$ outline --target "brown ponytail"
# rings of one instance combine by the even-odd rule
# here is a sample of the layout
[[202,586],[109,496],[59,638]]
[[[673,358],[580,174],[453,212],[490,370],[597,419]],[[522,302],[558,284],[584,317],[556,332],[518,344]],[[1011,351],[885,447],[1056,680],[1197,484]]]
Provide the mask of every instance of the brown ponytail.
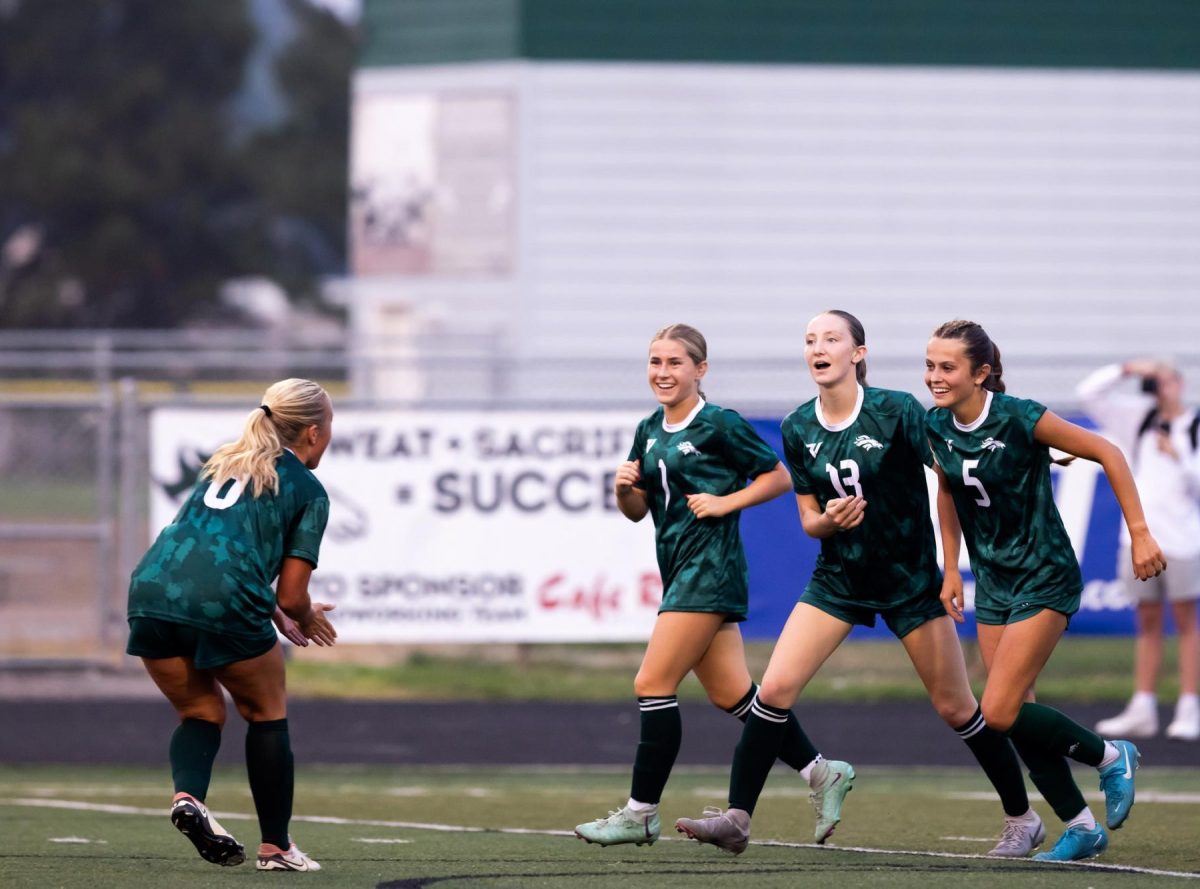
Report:
[[[855,347],[866,347],[864,325],[852,314],[846,311],[838,309],[830,309],[821,314],[835,315],[845,321]],[[867,363],[865,357],[855,365],[856,379],[859,385],[867,386]]]
[[1004,393],[1006,388],[1002,378],[1003,370],[1000,350],[980,325],[972,321],[957,319],[941,324],[932,334],[934,338],[959,340],[963,342],[965,353],[972,375],[983,365],[990,365],[991,371],[982,384],[983,388],[990,391]]

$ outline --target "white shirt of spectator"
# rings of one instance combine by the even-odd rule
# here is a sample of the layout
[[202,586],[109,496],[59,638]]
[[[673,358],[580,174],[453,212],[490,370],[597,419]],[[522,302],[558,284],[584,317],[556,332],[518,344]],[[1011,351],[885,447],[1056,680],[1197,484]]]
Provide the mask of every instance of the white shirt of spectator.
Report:
[[[1193,450],[1189,433],[1196,409],[1188,409],[1171,421],[1170,439],[1179,459],[1173,458],[1159,449],[1157,431],[1152,428],[1139,437],[1137,431],[1156,402],[1152,395],[1114,392],[1123,375],[1121,365],[1108,365],[1097,370],[1080,382],[1076,391],[1086,411],[1109,439],[1120,447],[1130,462],[1150,530],[1168,559],[1200,557],[1200,460]],[[1128,532],[1123,521],[1120,525],[1122,546],[1130,545]]]

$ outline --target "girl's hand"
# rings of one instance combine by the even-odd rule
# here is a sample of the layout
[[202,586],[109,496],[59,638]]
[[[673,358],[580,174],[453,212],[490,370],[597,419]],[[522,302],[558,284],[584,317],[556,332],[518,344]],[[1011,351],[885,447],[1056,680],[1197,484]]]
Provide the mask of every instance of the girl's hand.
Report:
[[946,612],[957,623],[965,623],[964,609],[965,605],[963,586],[961,575],[958,571],[947,571],[944,576],[941,592],[939,598]]
[[1131,532],[1131,551],[1134,573],[1137,579],[1144,581],[1161,574],[1167,568],[1167,560],[1157,543],[1147,529],[1136,532]]
[[620,464],[617,468],[614,479],[614,489],[616,493],[626,492],[637,485],[641,478],[641,467],[639,461],[627,461]]
[[303,647],[308,646],[308,640],[301,630],[299,624],[290,618],[277,606],[271,620],[282,635],[295,645]]
[[317,602],[313,602],[310,611],[299,622],[300,629],[306,638],[315,642],[320,646],[333,646],[337,633],[325,613],[331,611],[337,606],[332,604]]
[[829,521],[840,531],[850,530],[861,524],[865,517],[866,501],[860,496],[833,499],[827,502],[824,514]]
[[728,506],[724,497],[706,493],[686,495],[687,504],[693,515],[699,518],[716,518],[726,515],[731,511]]

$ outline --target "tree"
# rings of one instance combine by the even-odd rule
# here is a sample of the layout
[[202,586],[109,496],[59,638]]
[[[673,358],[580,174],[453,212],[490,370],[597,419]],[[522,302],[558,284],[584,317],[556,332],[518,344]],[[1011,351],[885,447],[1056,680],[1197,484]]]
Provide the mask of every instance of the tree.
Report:
[[[303,291],[315,275],[344,268],[347,93],[354,37],[342,22],[297,0],[288,0],[299,27],[296,41],[279,59],[278,74],[289,114],[278,128],[238,143],[231,135],[228,110],[257,37],[243,0],[0,0],[0,326],[169,326],[216,309],[219,282],[240,275],[267,275]],[[23,250],[2,249],[15,236]],[[4,257],[21,255],[20,267]]]
[[345,272],[346,263],[346,221],[348,194],[348,148],[350,84],[357,50],[355,34],[338,16],[300,0],[287,0],[297,29],[296,36],[275,61],[276,80],[287,102],[287,115],[279,126],[254,134],[245,146],[246,168],[265,215],[270,219],[268,234],[272,255],[271,275],[284,283],[292,293],[304,293],[318,276]]

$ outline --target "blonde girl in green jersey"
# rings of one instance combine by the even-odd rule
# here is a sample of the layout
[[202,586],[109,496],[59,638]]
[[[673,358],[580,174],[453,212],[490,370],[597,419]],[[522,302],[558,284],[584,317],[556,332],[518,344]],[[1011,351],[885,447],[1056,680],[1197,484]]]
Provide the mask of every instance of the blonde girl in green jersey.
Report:
[[[806,328],[804,356],[819,395],[791,412],[782,424],[785,452],[804,532],[821,541],[821,551],[811,578],[778,639],[733,759],[727,810],[677,822],[677,828],[690,837],[738,853],[746,848],[754,809],[779,749],[783,718],[828,657],[845,641],[855,625],[873,626],[880,616],[900,641],[927,690],[935,710],[969,747],[998,792],[1007,819],[1003,834],[990,854],[1007,857],[1025,856],[1045,838],[1042,822],[1030,808],[1016,755],[1003,735],[986,728],[970,685],[956,629],[939,602],[943,581],[937,565],[926,470],[932,461],[925,432],[925,411],[911,394],[867,386],[865,331],[856,317],[839,309],[815,315]],[[856,775],[851,765],[835,760],[820,763],[813,771],[813,800],[818,816],[815,840],[823,844],[840,820],[842,802]]]
[[[631,793],[627,804],[604,818],[578,825],[574,832],[586,841],[603,845],[655,843],[660,833],[658,805],[680,745],[682,730],[676,692],[681,679],[693,671],[714,704],[743,719],[756,688],[747,669],[739,622],[746,618],[748,603],[747,569],[738,529],[740,511],[780,495],[788,488],[787,473],[775,453],[738,414],[706,402],[700,385],[708,369],[706,341],[697,329],[677,323],[660,330],[651,341],[646,379],[660,406],[639,424],[628,459],[616,469],[614,488],[617,506],[626,518],[638,522],[650,514],[655,525],[656,550],[663,583],[662,604],[634,684],[641,718],[640,740],[635,757]],[[803,767],[806,741],[792,717],[790,738],[795,768]]]
[[284,657],[275,627],[297,644],[333,645],[337,634],[325,614],[334,606],[311,601],[307,590],[328,516],[328,497],[313,474],[331,438],[332,404],[326,392],[314,382],[293,378],[272,385],[246,420],[241,438],[218,449],[203,467],[200,480],[171,524],[163,530],[132,574],[128,607],[130,636],[126,652],[141,658],[150,677],[179,714],[180,722],[171,739],[169,753],[176,790],[169,817],[206,861],[225,866],[242,864],[245,850],[209,813],[205,801],[226,717],[224,688],[248,725],[245,746],[248,777],[262,835],[256,864],[258,870],[317,871],[321,866],[296,847],[289,836],[294,777],[287,713]]
[[1035,857],[1060,862],[1094,857],[1107,849],[1108,837],[1083,800],[1065,757],[1098,768],[1109,830],[1122,827],[1133,804],[1138,751],[1130,741],[1106,741],[1058,711],[1034,701],[1034,684],[1079,605],[1083,582],[1075,555],[1055,504],[1050,480],[1051,448],[1101,464],[1120,505],[1132,542],[1133,573],[1142,580],[1159,575],[1167,562],[1146,523],[1132,474],[1119,448],[1100,436],[1062,419],[1038,403],[1006,395],[1000,352],[980,325],[960,319],[938,326],[927,345],[925,381],[935,403],[926,420],[937,465],[939,511],[954,524],[945,538],[946,585],[941,596],[948,615],[963,622],[963,587],[957,568],[960,522],[976,581],[975,608],[979,643],[988,678],[981,704],[986,724],[1009,735],[1030,770],[1030,776],[1067,827],[1053,848]]

